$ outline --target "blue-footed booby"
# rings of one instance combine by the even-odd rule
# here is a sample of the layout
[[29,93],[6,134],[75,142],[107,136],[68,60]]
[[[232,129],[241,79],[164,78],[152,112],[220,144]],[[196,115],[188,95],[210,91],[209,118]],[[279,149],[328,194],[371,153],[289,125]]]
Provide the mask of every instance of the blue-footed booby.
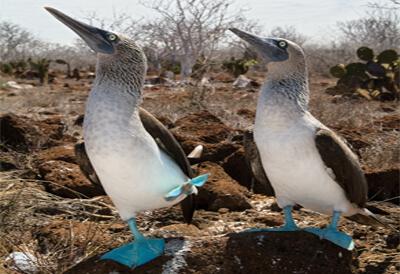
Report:
[[134,41],[121,35],[94,27],[78,21],[53,8],[46,7],[47,11],[78,34],[97,54],[96,77],[87,101],[84,122],[84,130],[85,150],[98,178],[115,205],[122,219],[127,221],[135,240],[102,256],[102,259],[110,259],[131,267],[139,266],[161,255],[164,249],[164,239],[145,238],[137,228],[135,217],[137,212],[171,206],[179,202],[183,202],[184,216],[189,222],[192,217],[194,207],[192,198],[197,192],[196,186],[202,186],[208,178],[207,174],[192,178],[192,170],[182,149],[169,131],[153,116],[139,107],[142,99],[141,92],[147,67],[145,55],[142,50]]
[[301,47],[289,40],[278,38],[263,38],[232,27],[231,31],[254,47],[267,64],[267,78],[261,89],[258,100],[254,130],[254,139],[260,155],[263,168],[274,189],[278,205],[284,210],[285,218],[285,223],[283,227],[262,230],[269,231],[294,231],[299,229],[292,218],[292,207],[297,204],[309,209],[325,214],[332,215],[332,222],[325,229],[313,228],[306,228],[306,230],[350,250],[355,246],[351,237],[337,230],[337,225],[341,214],[362,223],[377,225],[381,224],[372,213],[365,208],[367,200],[367,183],[356,156],[341,138],[315,118],[308,110],[309,92],[307,70],[304,53]]

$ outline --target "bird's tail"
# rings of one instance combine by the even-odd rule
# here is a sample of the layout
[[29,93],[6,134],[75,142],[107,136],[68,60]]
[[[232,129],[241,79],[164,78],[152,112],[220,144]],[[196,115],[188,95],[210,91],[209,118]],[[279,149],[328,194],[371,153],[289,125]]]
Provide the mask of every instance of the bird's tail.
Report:
[[388,228],[394,230],[398,230],[389,224],[387,220],[382,217],[379,217],[367,209],[365,207],[364,209],[360,209],[359,213],[351,216],[349,216],[345,217],[360,224],[364,225],[368,225],[374,227],[383,227]]
[[188,157],[187,155],[190,164],[193,165],[194,165],[200,162],[201,161],[201,157],[203,153],[204,148],[203,145],[198,145],[189,153]]
[[200,158],[203,152],[203,145],[197,145],[191,152],[187,157],[190,158]]

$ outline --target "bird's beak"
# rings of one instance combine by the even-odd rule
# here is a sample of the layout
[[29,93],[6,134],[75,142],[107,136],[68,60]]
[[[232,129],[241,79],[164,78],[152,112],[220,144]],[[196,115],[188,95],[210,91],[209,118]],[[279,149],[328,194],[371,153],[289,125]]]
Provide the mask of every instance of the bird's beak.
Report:
[[248,43],[256,49],[266,61],[282,61],[287,59],[286,53],[281,50],[275,43],[273,38],[263,38],[253,34],[240,30],[236,28],[230,28],[229,30]]
[[254,46],[260,46],[265,44],[263,43],[266,43],[263,38],[257,36],[244,31],[240,30],[236,28],[230,28],[229,30],[245,41]]
[[49,7],[45,7],[46,10],[76,33],[87,43],[90,48],[96,52],[100,53],[111,54],[115,52],[113,44],[108,40],[107,35],[109,35],[109,32],[98,28],[96,28],[82,22],[80,22],[53,8]]

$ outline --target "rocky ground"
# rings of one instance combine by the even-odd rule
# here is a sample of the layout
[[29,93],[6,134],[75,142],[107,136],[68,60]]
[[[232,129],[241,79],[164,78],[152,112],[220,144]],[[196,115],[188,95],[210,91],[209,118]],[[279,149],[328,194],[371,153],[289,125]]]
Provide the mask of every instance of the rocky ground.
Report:
[[[204,146],[204,155],[193,168],[199,172],[211,172],[210,180],[198,195],[198,209],[191,225],[185,225],[179,207],[141,213],[138,219],[139,228],[147,235],[166,238],[167,246],[165,255],[139,268],[131,270],[112,262],[98,260],[101,254],[130,240],[130,234],[101,187],[90,183],[79,170],[73,148],[81,138],[84,105],[92,79],[77,81],[59,78],[47,87],[0,88],[0,260],[3,261],[0,272],[15,273],[172,273],[398,273],[400,269],[400,234],[393,229],[368,227],[343,219],[339,228],[355,238],[356,248],[351,253],[305,232],[285,233],[245,233],[246,228],[278,226],[282,224],[283,218],[269,188],[254,179],[249,163],[248,152],[244,145],[245,133],[253,123],[259,78],[247,88],[232,88],[232,79],[225,75],[217,75],[208,84],[180,86],[173,83],[155,84],[152,79],[145,88],[143,106],[168,126],[188,154],[198,143]],[[399,188],[399,152],[400,122],[398,104],[393,102],[370,102],[355,98],[333,97],[324,93],[324,89],[333,83],[330,79],[313,78],[311,82],[312,97],[310,105],[312,113],[327,125],[335,129],[349,142],[360,157],[369,184],[370,210],[382,217],[395,228],[400,229]],[[298,207],[293,214],[299,226],[324,226],[330,221],[328,217]],[[24,264],[14,264],[16,251],[28,257]]]

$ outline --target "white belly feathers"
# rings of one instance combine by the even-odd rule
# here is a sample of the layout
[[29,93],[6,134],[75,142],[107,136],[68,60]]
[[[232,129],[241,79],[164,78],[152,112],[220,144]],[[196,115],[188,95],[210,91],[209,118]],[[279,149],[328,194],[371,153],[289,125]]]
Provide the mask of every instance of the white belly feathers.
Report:
[[314,137],[315,127],[309,123],[301,122],[286,129],[273,130],[265,126],[258,126],[256,121],[255,134],[255,141],[259,150],[264,168],[269,179],[275,191],[278,203],[280,207],[297,204],[301,205],[312,210],[327,214],[331,214],[333,210],[340,211],[347,215],[354,212],[355,208],[347,199],[343,190],[334,180],[324,164],[314,143]]
[[159,149],[152,137],[145,130],[137,113],[131,106],[123,106],[124,102],[119,99],[107,97],[109,98],[89,98],[84,122],[84,137],[88,156],[105,190],[112,200],[124,220],[134,217],[136,212],[170,206],[177,203],[182,199],[171,202],[165,201],[164,196],[175,187],[183,184],[188,178],[171,158]]

